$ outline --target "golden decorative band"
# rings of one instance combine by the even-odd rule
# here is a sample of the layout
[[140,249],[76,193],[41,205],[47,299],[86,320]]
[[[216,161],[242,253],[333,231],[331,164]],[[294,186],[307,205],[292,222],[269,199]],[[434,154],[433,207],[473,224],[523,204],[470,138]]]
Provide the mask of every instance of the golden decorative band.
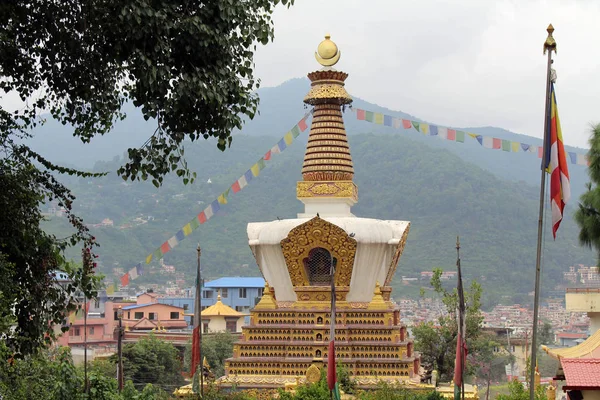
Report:
[[[320,148],[306,153],[305,161],[316,159],[327,161],[329,159],[344,159],[350,161],[351,163],[352,159],[350,155],[346,153],[346,154],[339,152],[325,152],[328,151],[324,148]],[[335,147],[333,150],[336,151]]]
[[311,131],[316,128],[336,128],[343,129],[345,128],[343,122],[313,122],[311,126]]
[[307,172],[318,172],[337,171],[341,171],[351,173],[353,173],[353,169],[352,166],[347,166],[330,165],[324,166],[320,165],[314,166],[315,165],[312,165],[308,166],[303,166],[302,171],[303,174]]
[[[327,140],[315,140],[308,143],[307,148],[322,147],[330,147],[340,149],[337,151],[342,151],[349,152],[349,147],[346,143],[341,141]],[[344,149],[346,150],[341,150]]]
[[297,183],[297,197],[300,198],[325,197],[346,198],[350,198],[356,201],[358,200],[358,189],[352,181],[337,181],[333,182],[313,181],[302,181]]
[[314,160],[305,160],[303,165],[306,166],[321,165],[323,169],[327,169],[329,165],[333,166],[338,165],[352,166],[352,162],[348,160],[336,159],[318,159]]

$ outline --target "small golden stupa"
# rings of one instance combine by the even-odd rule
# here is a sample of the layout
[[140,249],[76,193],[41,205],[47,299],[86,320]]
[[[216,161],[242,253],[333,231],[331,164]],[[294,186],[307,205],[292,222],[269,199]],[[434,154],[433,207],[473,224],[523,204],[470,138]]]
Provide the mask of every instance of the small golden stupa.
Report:
[[225,375],[217,380],[220,386],[256,391],[288,388],[319,378],[319,369],[326,367],[331,316],[330,265],[335,267],[334,281],[336,290],[335,339],[337,361],[346,365],[358,387],[373,388],[382,380],[392,383],[403,383],[411,387],[421,387],[419,373],[420,356],[413,351],[413,344],[400,320],[398,308],[390,299],[390,284],[405,245],[410,225],[408,221],[385,221],[353,216],[351,209],[358,199],[358,189],[353,181],[354,171],[341,109],[353,101],[343,86],[348,74],[331,68],[340,60],[340,51],[328,35],[319,45],[315,57],[323,68],[308,74],[312,87],[303,102],[315,107],[302,170],[302,180],[297,183],[297,198],[304,203],[304,211],[295,218],[247,225],[249,243],[266,283],[262,299],[251,312],[250,324],[242,328],[242,337],[234,346],[233,357],[225,362]]

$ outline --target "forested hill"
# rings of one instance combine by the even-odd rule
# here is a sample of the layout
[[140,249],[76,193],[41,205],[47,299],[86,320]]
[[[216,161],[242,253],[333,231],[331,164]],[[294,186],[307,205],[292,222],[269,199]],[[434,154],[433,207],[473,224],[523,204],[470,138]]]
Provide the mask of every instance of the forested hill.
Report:
[[[359,188],[359,202],[352,210],[358,216],[412,221],[412,226],[407,245],[396,274],[396,296],[402,296],[401,275],[413,276],[436,267],[455,268],[455,243],[457,234],[461,236],[463,269],[468,277],[476,277],[484,283],[486,303],[517,301],[523,303],[531,301],[527,294],[533,289],[538,203],[538,188],[527,184],[508,182],[446,150],[432,148],[406,135],[384,134],[356,134],[349,138],[355,169],[355,181]],[[115,227],[94,229],[99,242],[103,270],[107,272],[116,263],[126,268],[133,266],[172,235],[228,187],[275,143],[276,138],[244,135],[236,138],[235,145],[224,153],[217,151],[209,141],[187,146],[186,153],[191,168],[198,171],[198,182],[184,187],[176,177],[169,177],[163,187],[157,190],[148,182],[127,183],[113,174],[105,178],[78,182],[72,186],[78,199],[75,206],[88,223],[98,223],[104,218],[114,219]],[[229,275],[257,275],[258,271],[247,243],[245,225],[249,222],[295,217],[303,205],[295,199],[295,184],[301,177],[300,172],[307,134],[303,133],[285,152],[273,156],[259,177],[240,193],[230,195],[228,204],[165,257],[165,262],[188,272],[189,283],[193,282],[196,244],[202,242],[204,275],[208,278]],[[571,217],[573,208],[567,208],[567,214],[554,243],[548,224],[544,253],[543,283],[551,288],[562,278],[562,271],[576,263],[594,263],[593,253],[578,246],[576,226]],[[155,217],[147,223],[127,229],[116,228],[142,215]],[[121,160],[96,164],[96,170],[114,170]],[[60,232],[64,226],[56,218],[49,223],[53,230]],[[503,153],[507,164],[513,163],[515,154]],[[479,148],[478,153],[489,153],[493,151]]]

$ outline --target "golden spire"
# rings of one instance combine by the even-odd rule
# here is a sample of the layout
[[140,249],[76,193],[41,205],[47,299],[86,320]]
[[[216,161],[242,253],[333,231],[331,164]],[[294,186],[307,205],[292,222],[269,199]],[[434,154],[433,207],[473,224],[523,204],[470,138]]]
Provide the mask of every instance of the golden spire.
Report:
[[313,197],[324,197],[349,198],[351,202],[355,203],[357,199],[357,189],[352,181],[354,172],[353,165],[343,120],[341,107],[352,103],[352,99],[344,87],[344,82],[349,74],[330,68],[339,61],[341,52],[327,34],[324,40],[319,44],[315,57],[325,68],[308,74],[311,84],[310,92],[304,98],[305,103],[314,106],[313,115],[302,171],[303,181],[298,183],[297,190],[297,195],[300,200]]
[[546,40],[544,43],[544,49],[543,54],[546,54],[546,51],[550,51],[550,52],[554,51],[556,54],[557,50],[557,45],[555,40],[553,37],[554,28],[552,24],[549,24],[548,28],[547,29],[548,35]]
[[368,309],[371,310],[378,309],[382,309],[386,308],[386,304],[382,294],[381,287],[378,281],[377,281],[375,286],[374,295],[371,301],[368,306]]
[[268,282],[265,281],[265,285],[261,299],[254,309],[256,310],[263,309],[275,309],[278,307],[273,294]]
[[328,33],[325,38],[319,45],[315,53],[315,57],[318,62],[323,66],[330,67],[336,64],[339,60],[341,53],[337,46],[334,42],[330,40],[330,36]]

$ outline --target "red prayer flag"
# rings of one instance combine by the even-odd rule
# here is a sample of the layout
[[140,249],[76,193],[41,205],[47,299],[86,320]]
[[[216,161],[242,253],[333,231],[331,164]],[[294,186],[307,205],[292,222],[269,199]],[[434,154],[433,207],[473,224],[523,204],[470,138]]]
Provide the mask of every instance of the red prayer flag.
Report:
[[501,149],[502,144],[502,140],[497,138],[493,138],[493,149]]
[[332,390],[335,388],[336,380],[336,374],[335,353],[335,349],[334,340],[331,340],[329,344],[328,355],[327,377],[327,381],[329,389]]
[[[298,124],[298,126],[300,129],[300,130],[304,132],[307,128],[307,125],[304,117]],[[265,159],[267,159],[266,157]]]
[[402,119],[402,123],[404,128],[407,129],[408,129],[412,128],[412,124],[410,120],[408,120]]
[[543,158],[543,146],[539,146],[538,149],[538,158]]
[[163,243],[160,248],[163,255],[170,251],[170,249],[171,249],[169,244],[167,241]]
[[192,346],[191,369],[191,376],[193,377],[195,373],[197,368],[200,364],[200,359],[199,332],[200,326],[198,325],[193,329],[192,340]]
[[241,189],[239,183],[239,181],[237,181],[233,184],[232,184],[231,188],[234,193],[238,193]]
[[197,217],[200,224],[202,224],[206,222],[207,220],[206,216],[204,212],[205,211],[203,211],[199,213]]
[[263,159],[266,160],[270,160],[271,156],[271,150],[270,150],[264,155]]
[[357,120],[365,120],[365,110],[359,109],[357,109]]
[[456,139],[456,131],[452,129],[448,129],[447,134],[447,139],[450,140],[455,141]]
[[128,286],[129,282],[129,273],[125,273],[120,279],[122,287],[123,286]]

